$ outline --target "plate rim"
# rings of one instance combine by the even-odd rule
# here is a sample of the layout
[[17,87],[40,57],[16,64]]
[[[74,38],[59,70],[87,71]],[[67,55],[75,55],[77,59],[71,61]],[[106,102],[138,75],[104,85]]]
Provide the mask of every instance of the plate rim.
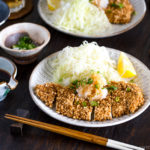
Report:
[[[135,114],[130,114],[133,116],[125,118],[124,120],[120,120],[116,122],[107,124],[108,123],[104,124],[87,124],[85,123],[84,125],[81,123],[68,121],[70,122],[68,122],[64,119],[57,118],[49,113],[45,108],[46,107],[47,107],[44,103],[42,103],[46,106],[43,108],[40,104],[39,106],[38,101],[42,101],[40,99],[36,98],[34,98],[35,95],[31,86],[31,82],[32,82],[31,80],[33,75],[35,71],[38,67],[41,64],[50,57],[52,57],[56,55],[61,51],[62,50],[55,52],[44,58],[35,66],[30,76],[29,81],[29,90],[31,97],[34,102],[38,107],[39,108],[45,113],[49,116],[57,120],[71,125],[83,127],[97,128],[98,127],[108,127],[117,125],[122,124],[126,122],[130,121],[141,115],[150,105],[150,100],[147,105],[148,106],[146,106],[140,111]],[[150,74],[150,69],[141,61],[135,57],[125,52],[124,53],[126,54],[137,61],[141,64],[143,65],[143,66],[146,70],[146,72]],[[119,50],[118,50],[114,48],[105,47],[109,50],[111,50],[119,52],[124,52]],[[77,120],[80,121],[85,121],[83,120]],[[61,115],[63,117],[67,117],[62,115]],[[84,122],[88,122],[90,121],[86,121]],[[50,109],[52,108],[50,108],[48,107]],[[70,119],[72,119],[71,117]]]
[[146,14],[147,8],[145,0],[142,0],[144,5],[144,13],[139,20],[138,20],[133,24],[127,28],[121,31],[116,32],[109,34],[111,35],[103,36],[95,36],[83,35],[79,35],[81,34],[71,32],[60,28],[56,26],[51,23],[48,22],[45,18],[43,13],[41,13],[41,10],[40,5],[41,1],[44,1],[42,0],[38,0],[38,4],[37,6],[39,15],[44,22],[51,27],[57,31],[58,31],[65,34],[76,37],[83,38],[85,38],[92,39],[90,38],[95,39],[99,39],[108,38],[122,34],[134,28],[135,27],[142,21]]

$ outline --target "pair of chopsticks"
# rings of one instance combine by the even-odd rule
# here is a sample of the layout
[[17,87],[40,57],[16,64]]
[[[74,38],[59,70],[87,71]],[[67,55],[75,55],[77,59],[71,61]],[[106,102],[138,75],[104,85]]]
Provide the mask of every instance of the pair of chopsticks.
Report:
[[39,128],[56,133],[73,138],[96,144],[108,147],[113,148],[120,150],[144,150],[144,148],[142,148],[128,144],[127,144],[113,140],[98,136],[86,133],[71,129],[59,126],[46,123],[29,119],[21,117],[16,116],[14,115],[6,114],[4,117],[11,120],[25,124],[35,127]]

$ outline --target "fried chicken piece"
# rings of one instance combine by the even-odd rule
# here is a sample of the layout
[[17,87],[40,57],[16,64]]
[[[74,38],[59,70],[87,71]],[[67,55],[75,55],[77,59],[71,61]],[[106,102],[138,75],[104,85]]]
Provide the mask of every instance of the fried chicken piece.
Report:
[[56,93],[55,85],[52,83],[47,83],[43,85],[37,85],[34,90],[36,95],[48,106],[51,108],[53,107],[53,103],[55,99]]
[[125,24],[130,22],[132,15],[134,11],[134,9],[129,0],[109,0],[109,4],[105,10],[105,12],[110,22],[116,24]]
[[107,87],[114,87],[118,89],[109,91],[109,94],[107,98],[109,98],[112,102],[112,116],[115,117],[119,117],[126,114],[133,113],[141,106],[144,104],[144,99],[142,91],[136,84],[132,83],[126,83],[122,81],[120,82],[111,82],[109,86],[108,84]]
[[93,108],[92,106],[91,108],[89,101],[83,98],[79,98],[78,96],[75,96],[74,107],[74,113],[73,118],[76,119],[82,120],[86,120],[90,121],[91,120],[91,116]]
[[73,111],[74,107],[73,104],[75,95],[73,91],[70,89],[66,87],[64,87],[57,85],[56,88],[57,92],[56,101],[56,112],[69,117],[73,117]]
[[103,99],[98,101],[98,106],[95,107],[94,116],[94,120],[96,121],[100,121],[111,120],[112,119],[111,108],[111,101],[108,99]]

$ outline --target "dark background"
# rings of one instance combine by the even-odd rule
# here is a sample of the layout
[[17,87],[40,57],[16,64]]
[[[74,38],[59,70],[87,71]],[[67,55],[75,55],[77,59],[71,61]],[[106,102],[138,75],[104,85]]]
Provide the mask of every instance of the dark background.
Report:
[[[109,38],[93,40],[94,39],[85,39],[73,37],[56,31],[44,23],[40,17],[37,11],[37,2],[38,1],[34,0],[34,7],[32,12],[23,18],[12,21],[8,21],[0,27],[0,30],[9,25],[19,22],[31,22],[43,25],[51,32],[51,39],[50,43],[46,46],[36,61],[32,64],[23,66],[17,65],[18,70],[17,79],[19,83],[18,87],[8,95],[4,102],[0,102],[0,150],[93,150],[107,150],[110,148],[107,148],[77,140],[53,133],[28,126],[25,127],[24,134],[25,135],[17,137],[11,135],[9,129],[9,124],[12,122],[3,118],[5,113],[9,113],[14,114],[17,108],[23,108],[29,110],[31,114],[30,118],[41,121],[58,125],[82,131],[124,142],[144,147],[147,149],[150,149],[150,107],[142,114],[138,117],[126,123],[119,125],[111,127],[103,128],[88,128],[78,127],[66,124],[58,121],[48,116],[37,107],[34,103],[30,96],[28,88],[28,84],[29,78],[33,69],[42,59],[51,54],[59,50],[60,50],[68,45],[73,46],[79,46],[83,40],[91,41],[95,41],[102,45],[118,49],[128,53],[134,56],[139,59],[150,68],[150,59],[149,55],[150,51],[150,4],[149,0],[146,1],[148,9],[147,10],[146,15],[141,23],[133,29],[121,35]],[[7,57],[10,57],[1,50],[0,48],[0,55]]]

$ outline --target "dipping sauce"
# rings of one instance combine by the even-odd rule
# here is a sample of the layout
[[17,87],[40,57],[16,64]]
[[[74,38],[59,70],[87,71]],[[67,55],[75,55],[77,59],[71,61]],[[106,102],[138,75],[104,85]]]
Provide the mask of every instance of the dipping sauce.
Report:
[[10,79],[10,74],[7,72],[3,70],[0,70],[0,82],[7,82],[8,83]]

